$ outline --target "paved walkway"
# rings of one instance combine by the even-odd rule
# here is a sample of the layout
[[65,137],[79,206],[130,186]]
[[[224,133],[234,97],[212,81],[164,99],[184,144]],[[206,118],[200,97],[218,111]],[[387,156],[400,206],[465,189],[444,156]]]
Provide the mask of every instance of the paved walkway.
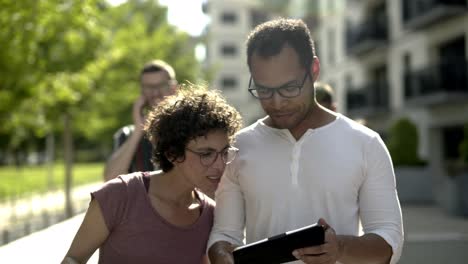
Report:
[[[62,189],[44,194],[38,194],[24,199],[20,199],[16,201],[10,200],[6,202],[0,203],[0,246],[23,236],[42,229],[55,223],[62,221],[65,217],[64,213],[65,195]],[[98,182],[74,188],[71,195],[72,199],[72,206],[75,213],[84,212],[89,204],[91,191],[97,189],[103,182]]]
[[457,217],[449,215],[440,208],[432,206],[415,206],[403,205],[403,216],[405,231],[405,242],[402,255],[399,264],[438,264],[442,263],[453,264],[463,264],[467,263],[468,255],[468,218]]
[[[76,216],[15,240],[0,247],[0,263],[60,263],[67,251],[84,217],[84,213],[81,213]],[[63,211],[65,196],[63,191],[56,191],[43,195],[34,195],[33,197],[16,202],[13,205],[11,202],[0,204],[0,227],[4,229],[9,227],[10,235],[14,236],[13,232],[16,231],[16,235],[23,236],[24,230],[13,230],[18,227],[16,221],[29,218],[39,218],[40,221],[44,212],[50,212],[51,218],[49,221],[54,221],[53,216],[53,211]],[[96,189],[104,183],[98,182],[82,186],[73,189],[72,193],[73,207],[76,213],[85,211],[90,200],[90,192]],[[87,262],[92,264],[97,263],[98,257],[98,252]]]
[[[465,263],[468,258],[468,218],[455,217],[447,214],[439,208],[432,205],[403,205],[403,215],[405,230],[405,244],[400,264],[408,264]],[[72,218],[54,225],[50,227],[9,243],[0,247],[0,263],[59,263],[67,251],[84,215],[83,213]],[[77,197],[81,195],[89,199],[89,190],[96,188],[96,184],[76,189],[74,193]],[[97,263],[97,254],[96,252],[88,263]]]
[[[0,247],[0,263],[13,263],[17,264],[38,263],[60,263],[67,251],[81,223],[84,216],[84,212],[67,220],[51,226],[50,227],[14,241]],[[87,263],[92,264],[98,264],[98,250]]]
[[468,241],[468,218],[458,217],[449,215],[440,208],[433,206],[407,206],[402,207],[403,213],[404,226],[406,230],[405,239],[412,242],[436,241],[457,240]]

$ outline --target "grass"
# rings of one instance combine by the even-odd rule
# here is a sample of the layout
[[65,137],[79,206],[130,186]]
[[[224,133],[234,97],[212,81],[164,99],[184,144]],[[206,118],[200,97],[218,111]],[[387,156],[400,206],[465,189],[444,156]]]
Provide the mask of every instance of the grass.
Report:
[[[25,166],[18,168],[11,166],[0,166],[0,201],[13,197],[23,196],[35,193],[43,193],[52,190],[63,189],[64,187],[65,173],[64,164],[56,162],[53,167],[53,177],[49,180],[48,174],[49,168],[46,166]],[[78,164],[74,164],[72,186],[77,186],[95,182],[102,181],[102,176],[104,164],[102,163],[80,163]]]

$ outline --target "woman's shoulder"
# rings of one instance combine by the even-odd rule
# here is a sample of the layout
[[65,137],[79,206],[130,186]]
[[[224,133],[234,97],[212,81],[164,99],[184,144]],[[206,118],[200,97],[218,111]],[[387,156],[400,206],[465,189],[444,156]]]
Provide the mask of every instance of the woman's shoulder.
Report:
[[120,175],[116,178],[118,178],[125,184],[127,184],[131,182],[141,182],[142,180],[147,174],[146,172],[134,172],[132,173]]
[[100,188],[92,193],[104,193],[108,196],[120,196],[127,197],[128,195],[136,190],[139,190],[141,185],[143,185],[143,175],[140,171],[139,173],[133,173],[121,175],[104,183]]

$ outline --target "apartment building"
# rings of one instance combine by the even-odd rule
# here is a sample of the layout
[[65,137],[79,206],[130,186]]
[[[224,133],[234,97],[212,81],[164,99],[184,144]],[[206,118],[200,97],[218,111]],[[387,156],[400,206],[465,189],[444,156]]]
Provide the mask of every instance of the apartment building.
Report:
[[206,30],[206,39],[207,53],[205,65],[213,74],[212,87],[220,89],[230,103],[234,105],[242,114],[244,121],[244,125],[249,125],[265,114],[256,99],[251,96],[247,90],[250,77],[249,71],[247,65],[245,41],[250,31],[257,25],[268,20],[271,16],[257,1],[247,0],[209,0],[204,3],[203,8],[204,12],[210,17],[211,21]]
[[[455,189],[445,166],[459,157],[458,146],[463,137],[463,125],[468,124],[468,70],[467,66],[468,54],[468,2],[464,0],[292,0],[291,15],[297,17],[315,18],[309,25],[316,41],[317,52],[321,62],[321,80],[331,83],[336,90],[339,111],[355,119],[363,119],[369,127],[377,131],[385,138],[391,125],[400,117],[407,117],[418,127],[420,156],[430,163],[431,172],[426,179],[431,182],[434,200],[442,204],[451,203],[446,195]],[[319,13],[306,8],[312,5]]]

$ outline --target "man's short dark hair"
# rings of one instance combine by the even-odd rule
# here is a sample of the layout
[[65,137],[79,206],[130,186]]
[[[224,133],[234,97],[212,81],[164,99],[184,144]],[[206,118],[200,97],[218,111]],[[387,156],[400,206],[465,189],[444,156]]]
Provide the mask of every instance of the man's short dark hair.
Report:
[[142,75],[146,73],[163,71],[166,72],[170,80],[175,80],[176,76],[175,72],[172,66],[171,66],[167,63],[165,61],[159,60],[153,60],[148,62],[143,66],[143,67],[140,73],[140,80],[142,76]]
[[254,53],[264,58],[272,57],[280,53],[285,44],[287,44],[293,48],[298,55],[301,65],[305,68],[309,68],[315,55],[316,57],[314,44],[309,30],[306,24],[302,20],[296,19],[291,19],[279,18],[281,19],[272,20],[259,25],[250,33],[247,39],[247,62],[250,69],[251,63],[251,58]]

